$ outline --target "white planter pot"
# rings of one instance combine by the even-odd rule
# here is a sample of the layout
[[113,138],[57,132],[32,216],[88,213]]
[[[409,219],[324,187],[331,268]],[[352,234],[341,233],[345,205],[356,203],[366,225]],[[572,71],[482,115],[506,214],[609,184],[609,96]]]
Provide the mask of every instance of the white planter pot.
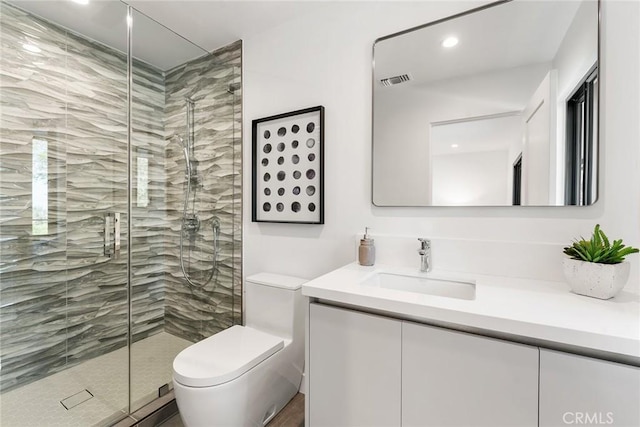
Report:
[[603,299],[609,299],[613,297],[621,291],[629,278],[630,266],[629,262],[624,262],[617,264],[600,264],[565,258],[563,262],[563,270],[565,277],[573,292],[582,295]]

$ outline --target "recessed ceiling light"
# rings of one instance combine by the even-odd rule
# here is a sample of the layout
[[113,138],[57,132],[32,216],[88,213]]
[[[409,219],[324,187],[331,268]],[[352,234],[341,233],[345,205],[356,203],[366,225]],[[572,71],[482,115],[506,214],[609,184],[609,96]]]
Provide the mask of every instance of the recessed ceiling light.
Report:
[[451,144],[451,148],[455,148],[454,149],[459,147],[459,145],[457,144]]
[[457,45],[459,41],[457,37],[453,36],[452,36],[445,38],[442,42],[442,46],[445,48],[449,48],[453,47]]
[[37,46],[35,44],[29,43],[25,43],[22,45],[24,50],[34,53],[40,53],[41,51],[41,49]]
[[87,5],[89,2],[89,0],[70,0],[72,1],[79,4],[83,5]]

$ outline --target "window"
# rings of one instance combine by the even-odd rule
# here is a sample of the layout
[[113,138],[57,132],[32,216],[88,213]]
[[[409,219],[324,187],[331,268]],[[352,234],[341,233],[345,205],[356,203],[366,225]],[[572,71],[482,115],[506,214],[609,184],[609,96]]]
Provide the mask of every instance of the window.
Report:
[[522,153],[520,153],[513,165],[513,178],[512,201],[512,205],[516,206],[521,204],[522,182]]
[[597,139],[598,95],[598,69],[594,67],[567,102],[567,123],[565,204],[582,206],[594,203],[597,198],[597,159],[598,143]]
[[40,138],[34,137],[32,140],[32,235],[48,235],[48,141]]
[[140,150],[137,157],[137,183],[136,187],[137,193],[136,201],[137,203],[137,207],[147,207],[149,202],[149,193],[148,195],[149,187],[149,175],[148,170],[149,160],[147,156],[148,154],[145,150]]

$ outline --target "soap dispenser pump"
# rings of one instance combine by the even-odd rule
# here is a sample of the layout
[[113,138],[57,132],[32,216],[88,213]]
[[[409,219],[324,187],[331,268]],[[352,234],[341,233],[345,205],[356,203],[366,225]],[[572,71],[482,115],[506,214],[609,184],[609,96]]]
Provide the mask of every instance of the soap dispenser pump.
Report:
[[374,265],[375,259],[375,252],[374,239],[370,238],[368,234],[368,227],[365,227],[365,233],[362,239],[360,239],[360,242],[358,254],[358,260],[360,265],[365,266],[370,266]]

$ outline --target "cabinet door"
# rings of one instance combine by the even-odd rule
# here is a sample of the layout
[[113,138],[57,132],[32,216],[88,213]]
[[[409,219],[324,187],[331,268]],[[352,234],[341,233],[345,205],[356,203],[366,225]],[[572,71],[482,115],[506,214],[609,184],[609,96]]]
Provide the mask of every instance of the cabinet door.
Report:
[[640,368],[569,354],[547,350],[540,350],[540,426],[593,425],[640,426]]
[[402,426],[492,426],[538,426],[538,372],[539,352],[538,348],[427,326],[404,322],[402,329]]
[[310,308],[309,377],[309,426],[316,427],[399,426],[401,421],[400,395],[401,367],[401,321],[313,303]]

